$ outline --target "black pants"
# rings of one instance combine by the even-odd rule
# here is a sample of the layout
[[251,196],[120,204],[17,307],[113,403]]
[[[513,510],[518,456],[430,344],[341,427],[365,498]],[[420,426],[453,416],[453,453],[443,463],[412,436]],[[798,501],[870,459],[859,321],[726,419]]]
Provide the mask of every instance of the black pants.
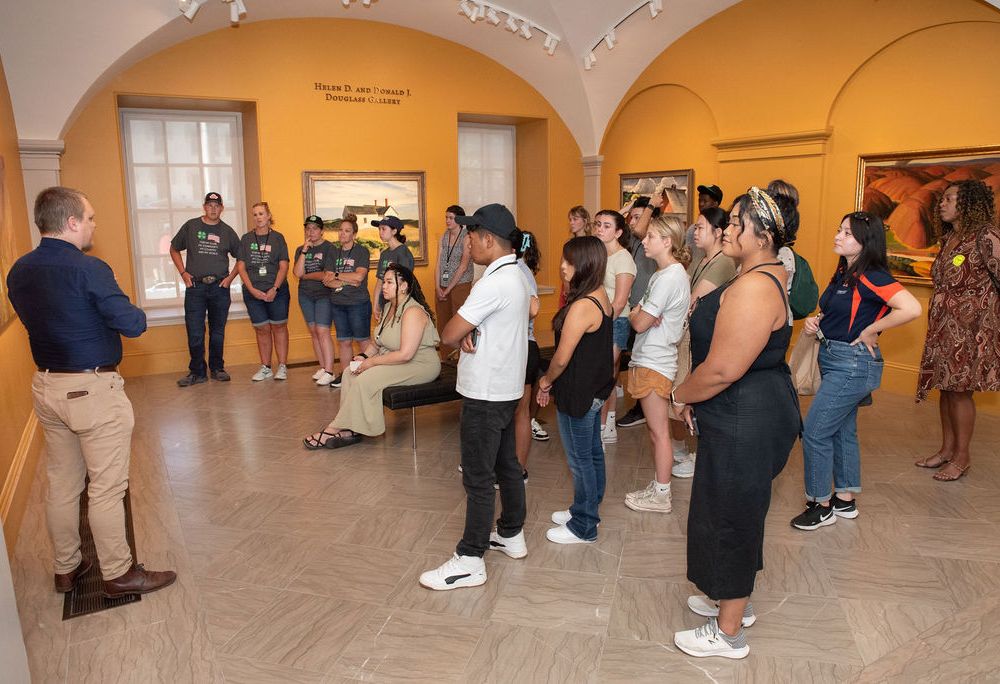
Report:
[[192,374],[202,377],[207,377],[205,357],[205,325],[207,313],[209,336],[209,352],[208,367],[213,371],[224,370],[223,354],[225,329],[231,302],[229,289],[220,287],[219,280],[211,284],[196,283],[185,291],[185,321],[190,357],[189,369]]
[[489,546],[489,538],[493,523],[495,502],[494,481],[499,484],[502,512],[496,524],[500,535],[506,537],[514,536],[521,531],[526,516],[525,493],[522,471],[516,457],[513,419],[518,400],[495,402],[465,398],[463,402],[460,425],[463,482],[467,495],[466,523],[463,537],[456,547],[457,554],[482,557]]

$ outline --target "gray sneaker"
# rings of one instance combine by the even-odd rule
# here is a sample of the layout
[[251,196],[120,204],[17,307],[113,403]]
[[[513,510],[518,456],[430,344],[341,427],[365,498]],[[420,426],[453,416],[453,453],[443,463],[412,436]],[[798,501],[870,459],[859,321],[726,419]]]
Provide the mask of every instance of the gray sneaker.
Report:
[[188,374],[177,381],[177,385],[180,387],[186,387],[207,382],[207,378],[204,376],[200,376],[193,373]]
[[671,491],[662,492],[658,491],[655,481],[651,481],[650,485],[646,489],[630,493],[626,495],[625,503],[628,508],[636,511],[647,512],[670,513],[672,509]]
[[262,365],[260,369],[253,375],[251,379],[253,382],[257,382],[273,378],[273,373],[270,367]]
[[679,478],[690,478],[694,476],[695,468],[695,459],[693,456],[681,462],[675,462],[672,467],[672,476]]

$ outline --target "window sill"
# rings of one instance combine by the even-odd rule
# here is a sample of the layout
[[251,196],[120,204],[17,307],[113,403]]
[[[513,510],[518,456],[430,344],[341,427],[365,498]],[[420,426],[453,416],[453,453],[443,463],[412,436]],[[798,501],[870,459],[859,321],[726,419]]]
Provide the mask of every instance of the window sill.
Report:
[[[151,309],[144,309],[147,319],[147,327],[156,327],[174,325],[183,325],[185,321],[184,309],[182,305],[181,306]],[[228,319],[248,319],[244,303],[233,302],[229,314]]]

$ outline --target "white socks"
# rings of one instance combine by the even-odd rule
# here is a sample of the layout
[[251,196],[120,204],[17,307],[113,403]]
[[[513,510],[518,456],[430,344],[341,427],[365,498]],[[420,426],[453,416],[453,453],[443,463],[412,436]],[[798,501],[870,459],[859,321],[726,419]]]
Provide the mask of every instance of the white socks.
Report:
[[670,493],[671,489],[671,484],[669,483],[663,484],[659,482],[654,479],[655,484],[657,492],[661,494],[666,493]]

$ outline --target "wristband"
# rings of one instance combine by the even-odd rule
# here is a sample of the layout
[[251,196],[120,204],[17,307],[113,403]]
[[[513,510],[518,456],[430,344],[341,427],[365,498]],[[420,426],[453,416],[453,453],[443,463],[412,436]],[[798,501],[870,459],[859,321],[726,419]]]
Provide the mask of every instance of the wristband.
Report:
[[686,404],[683,403],[676,400],[674,394],[676,389],[672,389],[669,396],[671,402],[675,407],[679,408],[683,408]]
[[357,355],[363,358],[366,359],[368,359],[369,358],[367,354],[362,352]]

